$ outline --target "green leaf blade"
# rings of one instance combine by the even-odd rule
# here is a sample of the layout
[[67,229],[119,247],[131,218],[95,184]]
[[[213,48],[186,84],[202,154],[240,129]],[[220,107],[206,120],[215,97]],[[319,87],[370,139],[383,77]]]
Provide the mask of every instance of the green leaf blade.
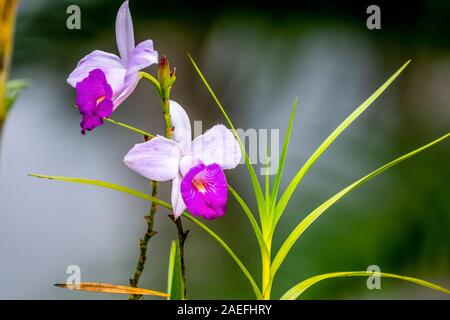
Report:
[[275,207],[277,201],[278,193],[284,166],[291,135],[297,107],[298,102],[298,98],[296,98],[291,112],[285,138],[283,143],[282,152],[280,156],[279,164],[276,175],[275,177],[271,195],[272,202],[272,206],[270,212],[272,213]]
[[276,224],[287,206],[289,201],[303,177],[317,160],[340,135],[344,130],[348,127],[378,98],[403,71],[407,67],[411,60],[409,60],[399,69],[380,87],[342,122],[323,142],[315,151],[297,173],[282,195],[275,209],[275,224]]
[[125,123],[121,122],[118,121],[108,117],[104,118],[102,118],[106,121],[121,127],[126,129],[148,137],[149,138],[153,138],[156,136],[152,134],[140,129],[134,127]]
[[262,255],[269,255],[267,247],[265,242],[264,241],[261,230],[258,224],[251,211],[238,193],[229,185],[228,188],[230,192],[238,202],[240,204],[250,223],[257,239],[261,252]]
[[17,99],[20,95],[22,91],[30,86],[30,84],[28,80],[22,79],[18,79],[16,80],[11,80],[7,82],[6,87],[6,92],[5,103],[6,111],[9,112]]
[[240,146],[242,154],[243,154],[246,166],[249,173],[252,185],[255,195],[261,219],[265,219],[266,213],[265,201],[261,186],[259,182],[254,169],[250,161],[249,157],[241,140],[230,118],[206,79],[193,59],[189,53],[188,56],[191,63],[207,89],[220,110],[227,121],[234,135]]
[[276,273],[293,246],[298,239],[309,226],[329,208],[349,193],[368,181],[392,167],[409,158],[414,156],[423,151],[440,142],[441,142],[450,137],[450,132],[439,138],[392,161],[382,166],[343,189],[332,197],[323,203],[304,218],[289,235],[278,251],[274,259],[272,266],[272,276],[275,276]]
[[268,160],[269,156],[269,147],[267,143],[266,146],[266,157],[265,180],[265,195],[266,211],[268,212],[271,201],[270,183],[269,168]]
[[252,287],[257,299],[261,299],[262,295],[260,290],[258,286],[248,270],[245,266],[237,256],[225,242],[215,233],[205,225],[201,222],[190,215],[186,213],[183,213],[183,216],[201,228],[212,236],[229,254],[237,264],[240,268],[243,273],[249,281]]
[[180,248],[179,241],[172,240],[171,245],[170,254],[169,258],[168,279],[168,287],[167,291],[169,295],[168,300],[184,300],[184,293],[185,291],[183,278],[182,273],[181,261]]
[[139,198],[154,202],[157,204],[170,210],[172,210],[172,206],[168,203],[159,199],[139,191],[130,188],[115,184],[103,181],[90,179],[70,177],[57,176],[53,176],[40,174],[29,174],[29,176],[37,178],[67,182],[82,184],[91,185],[100,187],[114,190],[129,194]]
[[337,272],[324,274],[315,276],[307,279],[301,282],[286,292],[279,300],[294,300],[298,298],[301,294],[312,286],[323,280],[335,278],[346,277],[367,277],[371,276],[378,275],[382,277],[393,278],[405,281],[414,283],[434,290],[440,292],[450,295],[450,290],[447,289],[438,285],[421,279],[393,274],[380,272],[358,271],[350,271],[346,272]]

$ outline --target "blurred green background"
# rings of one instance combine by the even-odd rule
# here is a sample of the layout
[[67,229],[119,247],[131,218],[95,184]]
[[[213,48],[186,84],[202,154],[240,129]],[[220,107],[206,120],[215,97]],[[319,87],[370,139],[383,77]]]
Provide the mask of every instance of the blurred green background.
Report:
[[[341,189],[373,169],[447,132],[450,121],[450,39],[449,34],[450,4],[445,1],[418,1],[399,6],[381,2],[381,30],[368,30],[366,24],[368,3],[314,1],[276,4],[227,1],[206,6],[195,3],[130,0],[137,42],[152,38],[159,53],[167,55],[177,70],[177,83],[171,97],[185,107],[192,120],[202,120],[204,129],[224,120],[188,60],[187,51],[193,56],[210,82],[238,128],[279,129],[283,138],[293,100],[299,96],[299,106],[287,159],[283,188],[320,143],[339,123],[407,60],[412,59],[410,66],[358,121],[347,130],[318,161],[301,184],[280,223],[276,237],[276,246],[307,213]],[[73,1],[21,0],[17,22],[12,78],[27,78],[32,84],[17,102],[6,125],[1,159],[0,190],[0,298],[65,299],[95,299],[120,297],[66,291],[52,287],[53,283],[65,281],[67,265],[77,264],[82,268],[82,280],[126,284],[134,271],[138,255],[138,240],[145,231],[144,216],[150,206],[145,202],[106,190],[90,187],[35,180],[26,176],[30,172],[101,179],[149,192],[149,183],[125,167],[121,159],[140,137],[108,124],[82,137],[79,132],[79,116],[72,106],[76,94],[65,80],[82,56],[96,49],[116,53],[114,23],[121,0]],[[395,168],[352,193],[317,220],[298,242],[279,271],[273,293],[274,298],[306,277],[333,271],[364,270],[370,265],[379,265],[382,271],[420,277],[450,288],[450,228],[449,143],[445,142]],[[186,244],[188,298],[193,299],[212,299],[253,298],[251,288],[232,260],[219,245],[201,230],[185,221],[191,231]],[[393,280],[382,280],[382,290],[368,290],[364,278],[327,280],[302,295],[306,299],[444,299],[449,298],[425,288]],[[257,244],[245,216],[231,199],[225,218],[207,223],[223,237],[256,275],[260,267]],[[156,222],[157,236],[151,240],[148,260],[140,287],[165,290],[169,245],[177,233],[162,208]],[[114,115],[115,119],[152,132],[164,132],[156,95],[143,82]],[[229,181],[255,209],[246,168],[241,167],[228,173]],[[81,30],[67,30],[66,7],[75,3],[81,7]],[[168,185],[161,192],[163,199],[169,199]],[[148,72],[157,72],[153,65]]]

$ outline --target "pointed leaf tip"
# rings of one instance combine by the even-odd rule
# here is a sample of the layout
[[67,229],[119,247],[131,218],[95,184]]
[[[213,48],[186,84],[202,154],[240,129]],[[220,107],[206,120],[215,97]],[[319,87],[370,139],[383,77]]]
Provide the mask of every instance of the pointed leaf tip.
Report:
[[[314,285],[321,281],[334,278],[347,277],[369,277],[374,275],[374,273],[369,271],[350,271],[346,272],[336,272],[323,274],[311,277],[299,283],[286,292],[279,300],[294,300],[298,298],[303,292],[307,290]],[[392,278],[409,282],[414,283],[421,286],[429,288],[442,293],[450,295],[450,290],[433,283],[417,278],[388,273],[380,272],[379,271],[378,275],[382,277],[388,278]]]
[[164,297],[164,298],[168,297],[168,293],[151,290],[133,287],[118,285],[104,283],[86,282],[82,282],[78,284],[55,284],[55,286],[72,290],[83,291],[104,293],[117,294],[133,294],[155,296]]

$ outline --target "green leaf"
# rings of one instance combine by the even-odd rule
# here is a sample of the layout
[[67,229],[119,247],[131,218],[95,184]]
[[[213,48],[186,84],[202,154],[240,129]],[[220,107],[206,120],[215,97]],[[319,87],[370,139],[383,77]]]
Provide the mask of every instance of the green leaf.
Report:
[[166,202],[136,190],[115,184],[98,180],[87,179],[81,178],[68,177],[58,176],[53,176],[38,174],[31,174],[28,176],[39,178],[53,180],[57,180],[67,182],[84,184],[97,186],[118,191],[126,193],[146,200],[154,202],[157,204],[170,210],[172,210],[171,205]]
[[[140,134],[149,138],[153,138],[156,136],[143,130],[137,128],[125,123],[121,122],[118,121],[108,117],[104,117],[103,120],[121,127],[134,132]],[[72,106],[78,110],[80,108],[75,104]]]
[[272,192],[271,194],[272,204],[270,211],[271,215],[273,211],[277,202],[278,193],[286,157],[291,135],[294,120],[298,102],[298,98],[296,98],[293,106],[289,120],[286,136],[283,143],[282,152],[280,156],[278,169],[275,177]]
[[348,127],[379,97],[400,74],[407,66],[411,62],[409,60],[396,72],[378,89],[343,121],[324,141],[310,157],[297,173],[282,195],[276,207],[274,225],[275,226],[285,209],[291,197],[304,176],[316,161],[327,149],[344,130]]
[[249,158],[244,146],[239,136],[236,131],[234,126],[231,120],[204,76],[189,53],[188,56],[196,71],[214,100],[218,106],[220,110],[226,119],[228,123],[240,146],[242,154],[244,155],[245,163],[247,167],[250,177],[252,185],[255,195],[260,215],[262,221],[265,221],[266,212],[264,196],[260,185],[254,169],[249,160]]
[[5,104],[7,113],[9,111],[19,96],[23,89],[29,87],[29,83],[28,80],[20,79],[18,80],[12,80],[7,82],[6,89],[6,102]]
[[168,280],[168,288],[167,290],[169,295],[168,300],[184,300],[184,285],[182,273],[181,263],[180,248],[179,241],[172,240],[171,244],[170,255],[169,259]]
[[274,259],[271,271],[273,278],[279,268],[294,244],[307,228],[330,207],[341,199],[346,195],[366,182],[392,167],[409,158],[448,138],[450,134],[449,132],[441,137],[417,149],[394,160],[386,164],[353,183],[342,190],[326,201],[304,218],[289,235],[279,250]]
[[253,214],[246,204],[237,192],[229,185],[228,184],[228,188],[231,193],[235,198],[241,206],[244,212],[248,218],[255,234],[261,251],[262,256],[263,255],[267,255],[268,257],[268,250],[265,242],[264,242],[262,234],[259,226],[256,220],[255,219]]
[[279,300],[294,300],[298,298],[301,294],[312,286],[319,282],[323,280],[334,278],[345,277],[367,277],[371,276],[378,275],[382,277],[393,278],[418,284],[446,294],[450,294],[450,290],[447,289],[440,286],[427,281],[411,277],[403,276],[387,273],[375,273],[367,271],[350,271],[346,272],[337,272],[324,274],[315,276],[307,279],[301,282],[286,292]]
[[270,187],[270,182],[269,169],[270,167],[268,162],[269,156],[269,151],[268,142],[266,145],[266,159],[265,178],[265,196],[266,212],[269,212],[270,202],[271,204]]
[[[88,179],[67,177],[43,175],[41,174],[30,174],[30,176],[40,178],[67,182],[78,183],[97,186],[122,192],[150,201],[153,201],[159,205],[172,211],[172,206],[166,202],[136,190],[125,187],[119,185],[97,180],[92,180]],[[257,298],[261,298],[261,293],[253,278],[245,266],[237,256],[225,242],[214,232],[205,225],[185,211],[183,215],[186,219],[190,220],[209,234],[227,251],[242,271],[249,281],[254,291]]]
[[139,129],[127,124],[120,122],[108,117],[107,116],[104,120],[116,125],[124,128],[137,133],[149,137],[147,138],[152,138],[156,137],[154,135],[143,130]]
[[231,249],[221,238],[205,225],[201,222],[190,215],[186,213],[183,213],[183,216],[187,219],[191,221],[211,235],[229,254],[233,258],[249,281],[257,298],[261,300],[262,296],[260,289],[247,269],[241,261]]

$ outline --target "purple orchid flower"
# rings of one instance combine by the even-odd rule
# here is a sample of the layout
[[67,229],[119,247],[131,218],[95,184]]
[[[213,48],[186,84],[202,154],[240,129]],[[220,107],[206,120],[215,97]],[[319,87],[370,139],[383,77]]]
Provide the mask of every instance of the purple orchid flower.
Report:
[[112,87],[107,83],[105,75],[101,69],[95,69],[90,72],[88,76],[76,85],[77,96],[76,103],[79,107],[79,110],[82,115],[81,128],[82,126],[82,134],[85,134],[85,130],[91,130],[103,123],[103,118],[110,116],[113,110],[112,93]]
[[[112,101],[114,110],[131,94],[136,87],[140,78],[139,71],[149,66],[158,62],[158,53],[154,50],[152,40],[146,40],[135,46],[132,18],[130,13],[128,0],[123,3],[118,12],[116,20],[116,41],[120,56],[98,50],[92,52],[79,61],[76,68],[68,77],[67,82],[73,87],[77,89],[77,96],[86,95],[90,95],[87,91],[79,92],[77,84],[81,82],[87,78],[92,70],[99,69],[104,73],[107,84],[112,88]],[[95,126],[89,128],[84,126],[83,123],[90,123],[83,118],[81,124],[82,130],[91,130],[102,123],[97,121]],[[80,100],[86,101],[85,97]],[[81,108],[83,106],[77,105]]]
[[177,219],[186,208],[194,215],[203,217],[207,219],[211,219],[223,216],[226,210],[227,197],[228,193],[227,181],[223,170],[235,168],[239,163],[242,155],[240,147],[232,132],[223,125],[216,125],[191,142],[191,126],[188,116],[183,108],[176,102],[170,100],[170,112],[174,129],[173,141],[159,135],[147,142],[135,145],[124,158],[125,164],[131,169],[150,180],[161,181],[172,181],[172,193],[171,200],[174,214]]

